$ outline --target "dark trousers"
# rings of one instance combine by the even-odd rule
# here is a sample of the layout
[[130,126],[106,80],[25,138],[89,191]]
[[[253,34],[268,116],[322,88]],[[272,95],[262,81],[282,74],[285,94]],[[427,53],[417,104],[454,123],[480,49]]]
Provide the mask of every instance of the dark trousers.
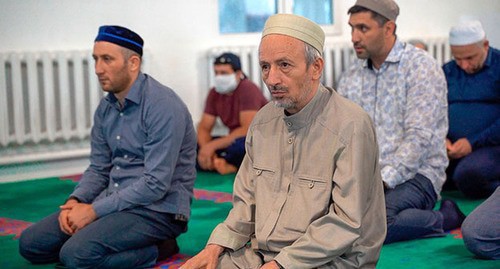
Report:
[[437,211],[433,211],[437,198],[437,196],[430,180],[418,173],[414,178],[409,180],[404,183],[397,186],[393,189],[385,189],[385,196],[387,219],[387,235],[384,244],[395,242],[415,239],[425,237],[444,236],[443,225],[443,217],[441,213]]
[[467,196],[471,198],[487,198],[493,193],[500,184],[500,146],[477,149],[463,158],[456,160],[451,160],[447,172],[447,189],[449,189],[451,184]]
[[[239,168],[242,162],[246,152],[245,147],[245,137],[240,137],[235,140],[230,146],[224,149],[218,150],[216,152],[217,156],[226,160],[226,162],[238,168]],[[203,170],[199,165],[197,160],[196,167],[199,170]],[[216,138],[218,137],[214,137],[214,139]],[[199,145],[198,148],[199,150]]]
[[136,208],[107,215],[94,221],[72,236],[67,235],[61,231],[58,220],[59,212],[54,213],[29,227],[22,233],[19,242],[20,254],[29,261],[36,264],[43,263],[50,263],[60,261],[69,268],[151,268],[156,262],[158,252],[157,243],[170,238],[175,238],[186,229],[186,223],[175,220],[174,215],[165,213],[161,213],[141,208]]

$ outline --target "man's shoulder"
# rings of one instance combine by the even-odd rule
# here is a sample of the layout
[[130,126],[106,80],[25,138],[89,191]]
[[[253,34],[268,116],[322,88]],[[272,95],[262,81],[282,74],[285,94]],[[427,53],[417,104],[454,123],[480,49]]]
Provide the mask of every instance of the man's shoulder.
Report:
[[161,83],[152,77],[148,75],[145,80],[144,84],[142,88],[143,92],[143,99],[145,107],[151,107],[155,109],[169,110],[176,109],[185,109],[186,105],[173,89]]
[[153,97],[148,99],[152,100],[152,101],[165,98],[169,98],[180,99],[179,97],[173,89],[163,84],[154,78],[148,75],[147,74],[143,88],[144,91],[146,96]]
[[492,46],[488,47],[492,50],[492,55],[493,53],[496,57],[500,57],[500,50],[494,47],[490,47]]
[[262,92],[259,86],[257,86],[254,82],[247,78],[248,79],[243,79],[238,86],[239,87],[235,90],[237,91],[242,95],[253,95],[251,96],[257,95],[261,95],[263,96]]
[[421,49],[416,48],[412,46],[407,48],[403,51],[403,55],[401,63],[404,66],[411,66],[412,64],[415,65],[422,68],[427,68],[430,66],[440,67],[436,59],[429,53]]
[[252,122],[252,125],[258,125],[268,123],[283,117],[283,108],[279,108],[274,105],[273,102],[269,102],[258,111],[254,118]]
[[489,48],[491,52],[490,51],[491,59],[491,65],[496,66],[494,67],[499,67],[500,65],[500,50],[490,46]]
[[322,126],[324,136],[330,136],[332,139],[336,137],[339,138],[342,143],[349,144],[355,134],[359,134],[364,133],[373,135],[375,132],[373,124],[369,115],[360,106],[348,99],[333,91],[322,112],[315,121],[318,125]]
[[144,88],[150,92],[151,93],[160,94],[167,94],[175,92],[169,87],[163,84],[151,76],[147,75],[146,74]]
[[243,88],[249,88],[256,89],[258,90],[259,88],[255,83],[248,78],[241,80],[240,85]]
[[334,91],[326,107],[328,108],[324,114],[324,122],[329,125],[336,124],[344,124],[348,122],[359,121],[365,121],[370,118],[366,111],[360,106],[354,102],[342,96]]
[[430,83],[435,85],[437,84],[441,85],[446,83],[445,76],[441,65],[437,61],[434,57],[425,51],[417,48],[411,47],[413,48],[406,49],[404,54],[401,58],[401,61],[399,62],[397,72],[404,77],[404,79],[412,85],[416,83],[424,83],[425,80]]

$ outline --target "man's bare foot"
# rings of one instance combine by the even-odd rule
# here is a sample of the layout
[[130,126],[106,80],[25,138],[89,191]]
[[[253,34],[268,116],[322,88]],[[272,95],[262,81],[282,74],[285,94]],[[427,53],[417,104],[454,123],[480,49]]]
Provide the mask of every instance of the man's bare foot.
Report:
[[225,159],[223,158],[214,158],[213,161],[213,165],[216,171],[220,174],[224,175],[232,173],[236,173],[238,169],[237,167],[231,164],[227,163]]

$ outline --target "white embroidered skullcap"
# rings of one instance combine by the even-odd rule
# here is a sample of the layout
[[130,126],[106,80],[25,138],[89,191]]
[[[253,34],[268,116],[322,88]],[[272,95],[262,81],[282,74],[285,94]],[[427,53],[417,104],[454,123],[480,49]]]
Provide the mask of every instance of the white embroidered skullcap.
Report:
[[467,45],[473,44],[483,40],[486,36],[481,23],[477,20],[463,20],[457,25],[451,28],[449,35],[449,41],[450,45],[454,46],[458,46]]

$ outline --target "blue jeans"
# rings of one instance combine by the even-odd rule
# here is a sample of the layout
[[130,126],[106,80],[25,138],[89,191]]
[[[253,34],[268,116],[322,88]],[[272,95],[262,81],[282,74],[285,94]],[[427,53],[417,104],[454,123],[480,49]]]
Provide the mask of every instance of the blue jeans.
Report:
[[404,183],[397,186],[393,189],[385,189],[385,196],[387,219],[387,235],[384,244],[426,237],[441,236],[445,234],[442,227],[443,223],[443,217],[441,213],[437,211],[433,211],[437,198],[431,181],[418,173],[413,179],[409,180]]
[[156,244],[164,240],[174,238],[186,230],[186,222],[176,221],[173,214],[160,213],[141,208],[137,208],[107,215],[94,221],[72,236],[68,236],[60,230],[58,218],[59,212],[50,215],[26,229],[21,235],[19,242],[20,254],[32,263],[48,263],[60,261],[69,268],[146,268],[151,267],[155,264],[158,254],[158,249]]
[[469,198],[486,198],[490,196],[500,184],[500,146],[477,149],[468,155],[458,160],[451,160],[447,170],[448,180],[451,180],[457,188]]
[[498,225],[500,224],[500,187],[498,187],[492,195],[469,214],[463,223],[461,229],[465,245],[469,251],[481,258],[493,259],[500,260],[500,229]]

